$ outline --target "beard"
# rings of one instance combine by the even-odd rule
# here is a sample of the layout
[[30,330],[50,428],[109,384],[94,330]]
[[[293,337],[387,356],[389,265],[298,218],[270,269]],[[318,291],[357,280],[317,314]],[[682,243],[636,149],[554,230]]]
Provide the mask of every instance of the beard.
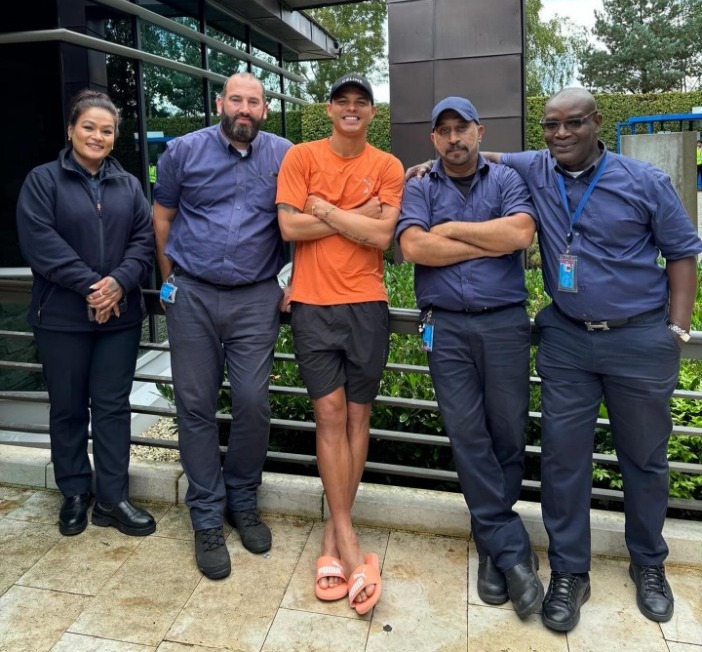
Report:
[[250,116],[247,116],[252,124],[236,124],[236,120],[241,114],[237,114],[230,116],[223,114],[220,120],[221,129],[226,137],[232,141],[242,143],[251,143],[257,135],[262,125],[263,120],[257,120]]

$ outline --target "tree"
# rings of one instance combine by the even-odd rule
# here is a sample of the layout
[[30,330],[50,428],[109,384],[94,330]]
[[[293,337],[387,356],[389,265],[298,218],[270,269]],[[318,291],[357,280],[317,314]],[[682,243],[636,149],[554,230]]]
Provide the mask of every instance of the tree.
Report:
[[388,72],[384,28],[387,15],[387,8],[385,0],[368,0],[355,4],[339,5],[310,10],[306,13],[337,38],[341,49],[341,54],[337,59],[295,63],[289,67],[305,77],[307,81],[305,88],[295,88],[293,93],[317,102],[325,102],[328,98],[329,90],[334,81],[345,73],[353,71],[363,74],[376,83],[387,80]]
[[586,30],[575,26],[568,18],[556,17],[542,23],[539,14],[542,8],[542,0],[526,0],[526,79],[527,95],[531,97],[548,95],[570,84],[573,79],[579,55],[586,43]]
[[604,50],[591,43],[583,51],[580,82],[596,91],[610,92],[651,93],[685,89],[686,79],[698,76],[702,60],[702,3],[698,0],[603,0],[603,12],[596,11],[593,33],[604,46]]

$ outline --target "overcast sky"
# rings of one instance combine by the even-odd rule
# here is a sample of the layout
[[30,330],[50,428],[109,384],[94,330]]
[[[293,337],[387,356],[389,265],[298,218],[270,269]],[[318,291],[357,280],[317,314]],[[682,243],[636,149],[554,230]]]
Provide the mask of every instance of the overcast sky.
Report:
[[602,11],[602,0],[542,0],[542,5],[541,18],[547,20],[551,18],[556,14],[562,17],[570,18],[573,23],[589,28],[594,25],[594,10]]

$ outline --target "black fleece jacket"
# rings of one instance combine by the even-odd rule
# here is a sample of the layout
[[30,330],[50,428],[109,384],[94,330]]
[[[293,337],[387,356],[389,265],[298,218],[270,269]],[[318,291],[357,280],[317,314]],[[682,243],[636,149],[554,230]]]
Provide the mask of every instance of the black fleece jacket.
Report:
[[[18,199],[17,220],[21,251],[32,270],[34,278],[28,321],[34,327],[65,331],[90,331],[96,329],[118,329],[132,326],[144,319],[145,311],[140,285],[147,277],[153,261],[154,243],[150,208],[137,179],[125,171],[113,157],[107,157],[99,177],[99,202],[91,189],[90,180],[72,164],[69,148],[62,150],[57,160],[34,168],[25,179]],[[113,316],[103,325],[88,320],[86,297],[91,291],[90,286],[108,275],[113,277],[125,291],[120,318]]]

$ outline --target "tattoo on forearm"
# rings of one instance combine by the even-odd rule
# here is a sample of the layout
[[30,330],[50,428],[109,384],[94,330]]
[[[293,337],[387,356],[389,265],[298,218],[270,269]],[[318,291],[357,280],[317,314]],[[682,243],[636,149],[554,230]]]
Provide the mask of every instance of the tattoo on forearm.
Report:
[[292,214],[296,214],[300,213],[300,210],[293,206],[284,203],[280,203],[279,205],[278,203],[278,208],[286,211]]
[[333,225],[329,219],[322,216],[318,216],[318,220],[319,219],[336,231],[336,232],[350,240],[365,245],[372,246],[370,242],[367,238],[361,237],[356,236],[344,230],[339,229],[337,226]]

